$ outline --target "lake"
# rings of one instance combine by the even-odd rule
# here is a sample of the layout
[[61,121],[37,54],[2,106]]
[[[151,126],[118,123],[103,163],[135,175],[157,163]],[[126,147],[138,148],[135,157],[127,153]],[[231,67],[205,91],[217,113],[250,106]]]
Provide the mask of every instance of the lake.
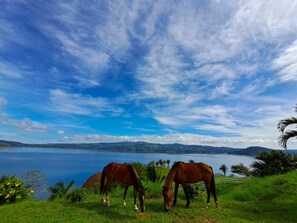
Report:
[[[185,161],[194,160],[197,162],[203,162],[213,167],[215,173],[222,173],[218,168],[223,164],[227,165],[228,168],[231,169],[231,165],[242,163],[246,166],[248,166],[256,160],[253,157],[236,155],[222,154],[174,154],[152,153],[127,153],[83,150],[73,149],[28,148],[9,148],[7,149],[0,149],[0,176],[5,175],[14,175],[21,176],[28,171],[42,171],[46,178],[49,186],[53,185],[59,181],[63,181],[67,183],[74,179],[77,187],[81,186],[86,179],[93,174],[102,170],[105,165],[111,162],[116,162],[120,163],[127,162],[139,162],[146,164],[152,161],[165,160],[169,159],[171,164],[175,161]],[[37,195],[40,198],[44,198],[47,193]],[[231,173],[229,169],[227,175]]]

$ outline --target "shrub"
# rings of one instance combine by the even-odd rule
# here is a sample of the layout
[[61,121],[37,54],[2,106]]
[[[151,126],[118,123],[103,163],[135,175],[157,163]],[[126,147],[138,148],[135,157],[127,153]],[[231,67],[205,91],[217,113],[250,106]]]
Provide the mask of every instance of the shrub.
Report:
[[77,188],[79,189],[76,189],[72,191],[67,195],[66,199],[71,201],[72,203],[79,202],[83,201],[86,197],[87,193],[86,189],[82,188]]
[[66,187],[63,181],[61,181],[57,183],[53,186],[49,187],[48,189],[51,193],[51,194],[48,199],[50,201],[61,198],[65,197],[70,188],[72,187],[75,182],[73,179]]
[[6,176],[2,176],[0,180],[0,206],[1,204],[10,203],[14,203],[18,201],[22,200],[32,195],[34,191],[32,190],[30,186],[25,186],[23,181],[20,179],[14,176],[10,177]]
[[147,178],[149,181],[162,183],[166,178],[166,177],[161,174],[161,173],[156,170],[155,166],[151,165],[147,165],[146,170],[146,174]]
[[129,163],[123,163],[126,165],[131,165],[135,168],[141,179],[144,179],[146,176],[146,169],[145,165],[139,162],[131,162]]
[[257,155],[256,159],[260,161],[256,161],[251,165],[253,168],[252,175],[262,177],[266,176],[279,174],[283,174],[287,172],[292,171],[297,169],[297,157],[296,155],[286,154],[280,151],[273,151],[269,152],[264,152]]
[[250,172],[249,168],[245,166],[241,163],[237,165],[232,165],[231,167],[231,171],[232,173],[236,173],[241,175],[250,176],[251,173]]
[[199,184],[188,184],[187,187],[187,192],[189,197],[193,199],[196,197],[201,197],[206,193],[204,185],[197,183]]

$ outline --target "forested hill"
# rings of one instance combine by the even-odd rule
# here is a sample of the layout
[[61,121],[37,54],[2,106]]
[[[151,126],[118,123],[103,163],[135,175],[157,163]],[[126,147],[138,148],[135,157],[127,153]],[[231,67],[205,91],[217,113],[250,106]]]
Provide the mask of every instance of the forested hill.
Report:
[[[243,155],[256,156],[258,153],[271,151],[271,149],[257,146],[245,148],[218,147],[199,145],[168,144],[164,144],[141,142],[126,142],[104,143],[60,143],[38,144],[29,144],[17,142],[10,141],[0,140],[0,148],[7,147],[29,147],[52,148],[75,149],[83,149],[99,151],[125,152],[148,153],[169,153],[174,154],[190,153],[213,154],[226,154]],[[297,154],[297,150],[288,150],[284,152],[294,153]]]

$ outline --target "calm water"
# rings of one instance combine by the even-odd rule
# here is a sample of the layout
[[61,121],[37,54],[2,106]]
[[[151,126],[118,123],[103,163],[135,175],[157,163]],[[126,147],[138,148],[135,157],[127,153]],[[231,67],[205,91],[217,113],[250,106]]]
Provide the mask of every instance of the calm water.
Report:
[[116,162],[120,163],[127,162],[140,162],[146,164],[152,161],[165,160],[170,159],[172,164],[175,161],[188,161],[191,159],[197,162],[204,162],[213,167],[215,173],[221,173],[219,168],[222,164],[226,164],[230,170],[231,165],[242,163],[248,167],[255,160],[253,157],[245,156],[221,154],[173,154],[151,153],[130,153],[108,152],[101,152],[85,150],[58,149],[38,148],[11,148],[9,149],[0,149],[0,176],[5,175],[14,175],[21,176],[28,171],[33,171],[38,170],[42,171],[49,185],[53,185],[59,181],[70,182],[73,178],[76,182],[76,186],[81,186],[86,179],[93,174],[101,171],[104,166],[110,162]]

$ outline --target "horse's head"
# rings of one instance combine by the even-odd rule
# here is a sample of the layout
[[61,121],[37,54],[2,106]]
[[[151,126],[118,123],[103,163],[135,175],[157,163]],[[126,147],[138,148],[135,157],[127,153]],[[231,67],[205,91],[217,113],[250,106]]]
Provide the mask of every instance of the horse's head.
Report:
[[162,192],[164,199],[164,207],[165,211],[169,211],[171,209],[173,201],[172,203],[172,191],[169,187],[165,186],[163,186],[163,190]]
[[139,195],[139,199],[141,212],[144,212],[145,208],[145,191],[143,187],[141,187],[137,189],[137,191]]

